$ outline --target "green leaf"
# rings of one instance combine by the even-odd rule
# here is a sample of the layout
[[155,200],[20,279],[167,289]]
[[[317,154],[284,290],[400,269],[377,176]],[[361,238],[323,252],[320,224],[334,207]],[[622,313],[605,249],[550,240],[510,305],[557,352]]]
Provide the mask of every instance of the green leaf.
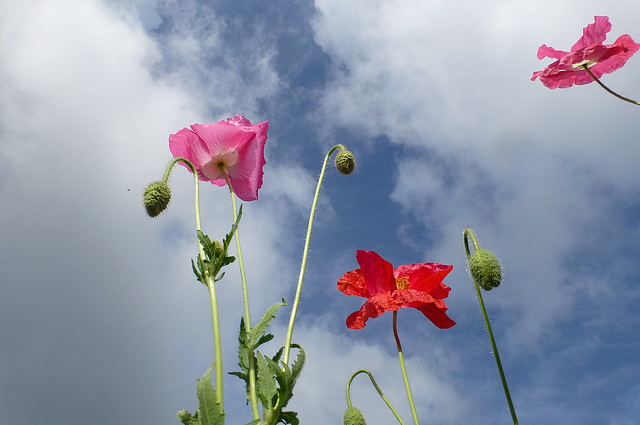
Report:
[[292,368],[280,361],[280,365],[273,361],[269,361],[272,372],[274,372],[277,381],[279,385],[278,394],[279,397],[277,409],[281,409],[285,407],[293,395],[293,389],[302,370],[306,359],[306,355],[304,350],[299,344],[292,344],[292,347],[298,348],[300,350]]
[[276,380],[274,374],[273,374],[269,364],[270,359],[258,352],[257,355],[257,369],[256,392],[262,403],[265,411],[272,410],[276,402],[276,398],[278,393],[276,385]]
[[299,425],[299,420],[297,417],[297,412],[289,411],[285,411],[280,414],[279,421],[286,424],[297,425]]
[[304,349],[300,345],[296,344],[292,344],[292,347],[298,348],[300,350],[298,355],[296,359],[293,364],[292,371],[291,382],[292,388],[295,383],[300,375],[305,363],[306,359],[306,353]]
[[194,260],[193,259],[191,260],[192,266],[193,271],[196,276],[198,281],[202,282],[202,276],[200,272],[196,267]]
[[211,374],[214,368],[214,364],[212,364],[203,377],[197,381],[197,393],[199,401],[199,408],[197,414],[201,425],[224,425],[225,414],[222,411],[220,404],[216,400],[216,392],[211,383]]
[[284,298],[281,303],[276,303],[269,307],[265,313],[255,326],[250,331],[247,336],[247,340],[249,347],[255,350],[261,344],[268,341],[273,338],[273,335],[267,334],[268,335],[263,335],[268,327],[270,322],[275,318],[275,314],[279,308],[286,305]]

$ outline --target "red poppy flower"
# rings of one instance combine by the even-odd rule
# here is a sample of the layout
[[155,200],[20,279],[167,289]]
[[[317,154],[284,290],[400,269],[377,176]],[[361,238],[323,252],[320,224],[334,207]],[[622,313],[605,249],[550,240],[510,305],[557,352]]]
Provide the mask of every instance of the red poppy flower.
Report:
[[558,59],[541,71],[533,72],[532,81],[539,77],[542,83],[547,87],[552,89],[559,88],[568,88],[575,84],[582,85],[595,81],[582,66],[587,66],[594,75],[598,78],[607,73],[611,73],[624,65],[627,60],[640,49],[640,44],[636,43],[628,34],[621,35],[613,44],[606,45],[602,44],[606,40],[606,35],[611,29],[611,25],[607,16],[595,16],[595,22],[589,25],[583,29],[583,35],[571,49],[571,52],[556,50],[543,44],[539,49],[537,56],[539,60],[548,57]]
[[347,295],[355,295],[368,298],[361,309],[348,316],[346,323],[349,329],[362,329],[369,318],[375,318],[381,315],[386,311],[396,311],[403,307],[411,307],[419,310],[438,327],[445,329],[454,326],[455,322],[446,315],[447,307],[442,299],[447,297],[451,288],[441,283],[454,266],[435,263],[421,263],[401,266],[394,270],[392,265],[375,252],[371,251],[358,250],[355,256],[361,268],[345,273],[337,282],[338,289]]

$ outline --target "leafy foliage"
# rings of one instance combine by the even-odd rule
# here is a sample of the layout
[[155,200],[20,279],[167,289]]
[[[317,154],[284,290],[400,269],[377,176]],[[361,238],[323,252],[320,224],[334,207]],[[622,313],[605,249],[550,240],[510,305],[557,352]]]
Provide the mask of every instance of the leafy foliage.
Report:
[[184,410],[179,411],[177,415],[178,419],[185,425],[223,425],[225,420],[225,415],[216,399],[216,392],[211,383],[211,374],[214,368],[213,363],[202,378],[197,381],[197,393],[199,401],[199,407],[194,415]]
[[249,389],[249,375],[250,365],[249,358],[254,355],[254,364],[256,364],[256,359],[254,353],[258,347],[274,338],[273,334],[267,334],[266,330],[278,309],[286,304],[283,298],[282,303],[277,303],[268,308],[265,313],[254,327],[248,331],[243,318],[241,318],[240,326],[238,355],[241,372],[230,372],[230,374],[237,376],[245,381],[248,395]]
[[230,232],[227,234],[222,242],[210,240],[208,236],[198,229],[197,236],[200,245],[204,253],[204,258],[199,254],[196,261],[192,260],[192,268],[197,280],[207,286],[207,278],[212,277],[214,282],[223,279],[224,273],[219,276],[217,275],[223,267],[235,261],[235,257],[226,255],[232,239],[238,227],[242,214],[242,205],[241,205],[235,222],[232,226]]
[[294,425],[299,425],[299,420],[296,412],[282,410],[291,398],[293,394],[293,388],[303,368],[306,356],[301,346],[295,344],[291,346],[298,349],[299,353],[291,368],[287,365],[281,362],[283,347],[272,357],[267,356],[256,350],[259,346],[273,339],[273,335],[265,332],[279,308],[285,305],[284,301],[272,305],[253,328],[248,331],[242,318],[240,325],[238,358],[241,371],[229,373],[244,380],[248,395],[250,390],[250,361],[255,365],[256,383],[256,394],[263,407],[263,425],[273,425],[280,423]]

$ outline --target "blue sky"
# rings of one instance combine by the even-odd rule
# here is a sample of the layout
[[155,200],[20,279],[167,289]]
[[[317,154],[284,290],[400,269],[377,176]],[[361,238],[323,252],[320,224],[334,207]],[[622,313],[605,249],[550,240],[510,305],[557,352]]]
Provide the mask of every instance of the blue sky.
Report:
[[[351,372],[369,368],[405,419],[410,421],[391,330],[391,315],[381,316],[359,331],[347,330],[343,320],[363,302],[338,292],[334,284],[343,273],[356,267],[356,249],[375,250],[395,265],[429,261],[455,265],[445,282],[453,288],[446,304],[457,326],[440,331],[413,309],[399,312],[399,327],[421,424],[509,424],[510,418],[465,261],[462,230],[473,227],[482,245],[502,259],[504,284],[484,296],[521,424],[567,423],[628,425],[637,423],[640,367],[639,316],[640,150],[638,108],[613,98],[594,84],[551,91],[529,77],[548,63],[535,57],[541,43],[568,51],[596,15],[608,15],[613,25],[608,41],[626,33],[640,41],[638,1],[567,0],[462,2],[409,0],[221,1],[4,0],[0,5],[0,335],[0,414],[7,423],[59,424],[176,423],[176,411],[196,409],[195,383],[214,359],[207,294],[191,273],[190,259],[195,256],[191,176],[180,167],[172,176],[173,201],[168,211],[153,221],[144,214],[140,195],[148,183],[161,177],[170,159],[167,136],[192,123],[211,123],[240,113],[255,122],[270,120],[264,182],[258,201],[247,204],[240,228],[254,318],[283,297],[292,301],[312,194],[323,157],[334,143],[344,143],[358,158],[356,173],[345,177],[330,169],[322,190],[295,339],[305,347],[309,357],[290,407],[299,411],[302,423],[340,423],[345,408],[344,387]],[[231,266],[220,286],[225,371],[235,370],[236,332],[242,310],[237,268]],[[202,184],[203,227],[213,238],[226,234],[232,220],[227,191]],[[602,78],[610,87],[631,98],[639,98],[640,57],[632,57],[623,69]],[[353,401],[373,423],[394,423],[363,378],[354,385]],[[228,424],[250,421],[239,379],[225,378]],[[273,350],[283,343],[288,309],[273,324]]]

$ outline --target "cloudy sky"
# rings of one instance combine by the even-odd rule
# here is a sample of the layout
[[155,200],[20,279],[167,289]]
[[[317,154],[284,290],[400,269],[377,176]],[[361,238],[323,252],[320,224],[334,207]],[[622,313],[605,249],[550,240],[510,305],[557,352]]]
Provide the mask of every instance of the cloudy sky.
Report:
[[[390,313],[368,323],[362,331],[346,330],[345,317],[361,305],[362,299],[342,295],[334,285],[343,272],[357,268],[356,249],[374,250],[396,265],[430,261],[455,265],[445,282],[453,288],[446,304],[457,325],[448,330],[437,329],[416,310],[401,310],[398,323],[421,424],[507,424],[511,421],[465,261],[462,230],[473,227],[482,246],[495,252],[504,265],[504,284],[485,296],[520,424],[637,424],[640,368],[640,166],[640,110],[607,94],[595,84],[551,91],[529,77],[550,62],[535,58],[541,43],[568,51],[596,15],[608,15],[613,25],[610,42],[625,32],[640,40],[640,4],[635,0],[446,1],[406,0],[232,0],[0,0],[0,413],[5,423],[47,424],[177,424],[176,411],[197,408],[195,384],[214,359],[207,290],[194,279],[189,260],[195,256],[192,176],[180,166],[172,175],[173,200],[169,210],[155,220],[145,216],[140,195],[149,182],[160,179],[170,159],[167,135],[193,123],[210,123],[238,114],[257,122],[270,120],[264,182],[258,201],[246,204],[240,232],[254,318],[283,297],[292,302],[313,190],[323,157],[334,143],[345,143],[357,157],[358,169],[347,177],[330,169],[324,183],[294,340],[305,346],[309,358],[289,408],[299,411],[302,424],[340,423],[345,407],[344,388],[349,375],[360,368],[370,369],[407,422],[411,422],[393,340]],[[219,284],[225,371],[236,371],[236,333],[243,308],[236,265]],[[201,187],[204,231],[217,238],[229,231],[232,213],[227,191],[205,183]],[[352,398],[374,425],[395,422],[363,376],[354,383]],[[632,57],[623,69],[602,78],[610,87],[631,98],[640,98],[640,57]],[[229,375],[224,383],[228,424],[251,421],[240,380]],[[284,343],[288,306],[273,324],[273,352]]]

